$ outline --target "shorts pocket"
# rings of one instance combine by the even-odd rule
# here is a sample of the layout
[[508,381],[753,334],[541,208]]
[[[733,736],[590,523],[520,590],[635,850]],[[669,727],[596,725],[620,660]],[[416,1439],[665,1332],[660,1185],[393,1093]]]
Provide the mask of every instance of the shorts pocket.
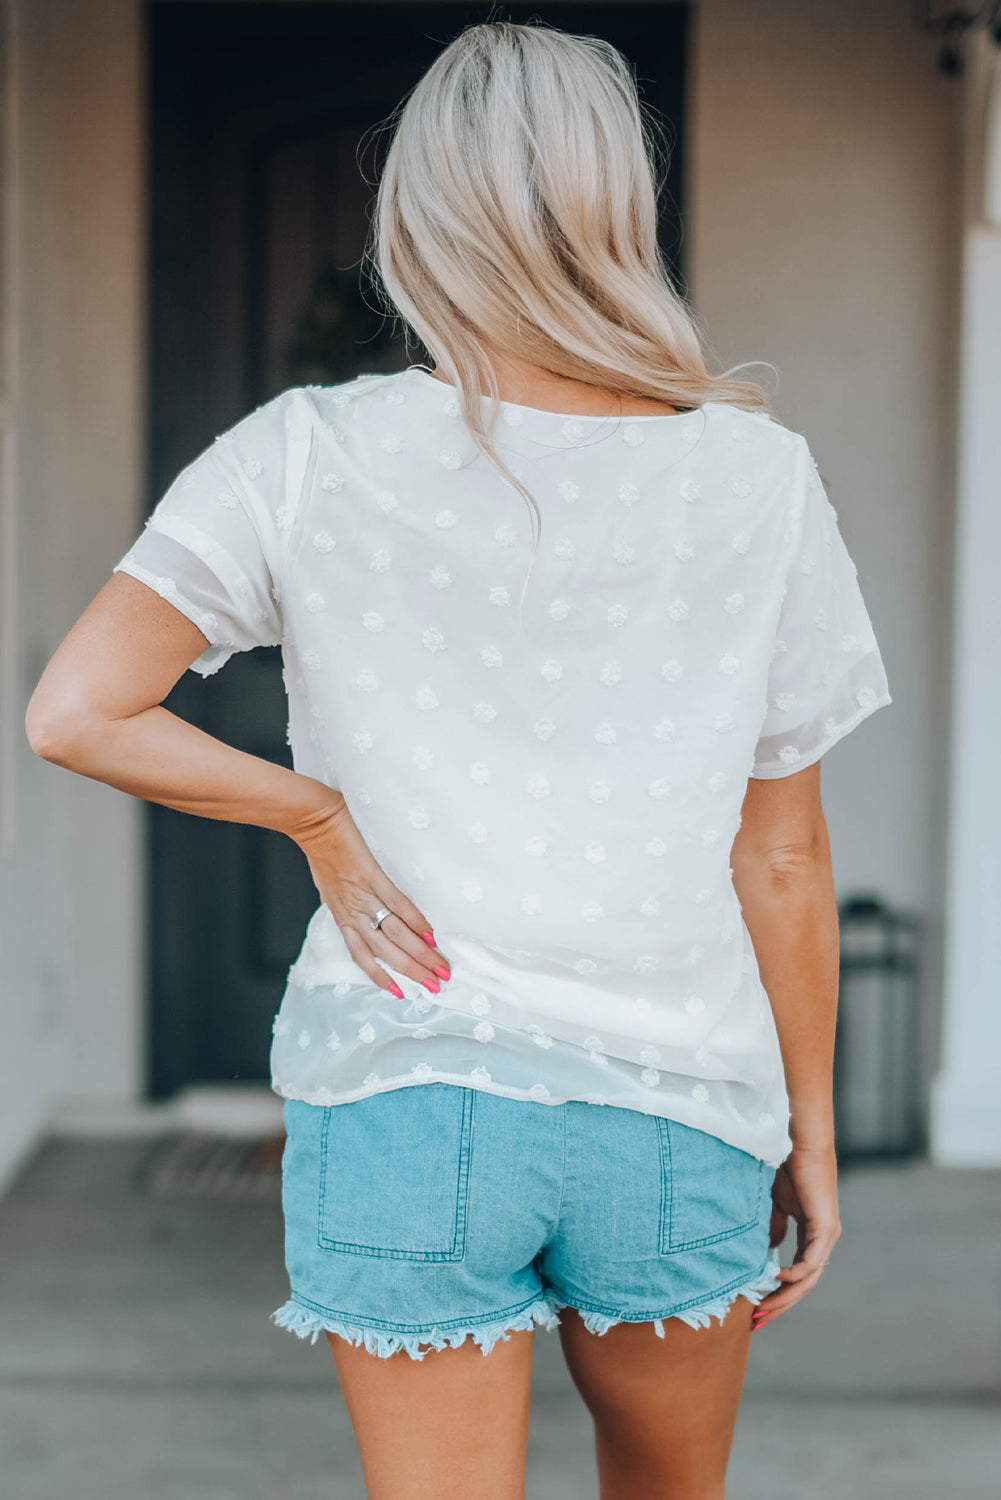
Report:
[[661,1161],[660,1254],[671,1254],[726,1240],[751,1229],[759,1223],[766,1175],[765,1162],[709,1133],[663,1117],[657,1117]]
[[403,1086],[340,1105],[325,1107],[320,1138],[318,1241],[320,1248],[377,1257],[425,1261],[456,1261],[464,1256],[474,1090],[434,1081],[428,1084]]

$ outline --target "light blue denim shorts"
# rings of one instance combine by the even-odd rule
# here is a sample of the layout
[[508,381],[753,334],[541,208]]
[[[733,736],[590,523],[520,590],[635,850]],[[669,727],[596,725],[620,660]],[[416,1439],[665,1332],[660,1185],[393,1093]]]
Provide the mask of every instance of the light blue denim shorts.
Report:
[[557,1325],[560,1307],[577,1308],[588,1330],[600,1335],[617,1323],[651,1321],[662,1338],[664,1320],[675,1317],[698,1329],[724,1317],[737,1296],[754,1303],[777,1286],[777,1254],[768,1245],[773,1167],[716,1137],[675,1121],[621,1107],[572,1101],[557,1105],[513,1099],[440,1081],[404,1086],[331,1107],[286,1100],[282,1190],[290,1299],[272,1314],[274,1321],[304,1338],[330,1331],[383,1357],[404,1349],[412,1358],[471,1339],[487,1353],[512,1331]]

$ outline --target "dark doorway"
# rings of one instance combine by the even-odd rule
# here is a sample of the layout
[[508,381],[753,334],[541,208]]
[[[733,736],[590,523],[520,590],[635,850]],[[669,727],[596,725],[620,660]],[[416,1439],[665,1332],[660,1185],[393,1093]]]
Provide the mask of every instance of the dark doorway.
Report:
[[[679,283],[685,287],[681,134],[687,9],[684,4],[240,3],[170,3],[148,5],[151,119],[151,352],[148,510],[184,465],[240,417],[291,384],[336,382],[370,370],[399,368],[413,359],[359,290],[359,268],[379,147],[369,139],[358,164],[356,152],[372,126],[383,120],[455,33],[472,21],[539,19],[571,32],[603,35],[635,64],[645,102],[661,115],[674,145],[662,208],[662,244]],[[284,835],[185,815],[151,804],[149,906],[151,941],[149,1083],[155,1097],[194,1082],[267,1078],[271,1023],[317,898],[304,858]],[[187,672],[166,700],[168,708],[245,751],[291,766],[279,650],[243,652],[208,680]]]

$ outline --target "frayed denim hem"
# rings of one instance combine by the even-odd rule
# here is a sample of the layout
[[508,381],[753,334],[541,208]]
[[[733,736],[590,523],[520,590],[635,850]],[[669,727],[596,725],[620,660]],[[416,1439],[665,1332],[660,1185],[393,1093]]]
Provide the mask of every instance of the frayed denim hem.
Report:
[[401,1350],[415,1360],[422,1360],[429,1350],[418,1347],[423,1344],[430,1345],[436,1350],[461,1346],[468,1336],[487,1356],[499,1339],[507,1340],[511,1332],[530,1330],[539,1325],[548,1330],[557,1326],[560,1320],[546,1299],[539,1299],[518,1312],[481,1325],[440,1333],[435,1326],[425,1333],[401,1334],[361,1327],[305,1307],[292,1298],[270,1316],[277,1325],[315,1344],[321,1333],[331,1332],[379,1357],[387,1357]]
[[[617,1324],[626,1321],[651,1321],[658,1337],[665,1337],[664,1323],[670,1318],[676,1318],[696,1329],[711,1326],[711,1320],[715,1315],[722,1323],[735,1299],[742,1296],[755,1305],[767,1294],[781,1285],[777,1275],[780,1264],[777,1256],[769,1259],[763,1271],[745,1285],[733,1288],[724,1294],[697,1307],[688,1308],[653,1320],[648,1318],[630,1319],[583,1309],[575,1308],[588,1331],[601,1335]],[[550,1295],[550,1305],[554,1310],[574,1305],[570,1302],[556,1298]]]

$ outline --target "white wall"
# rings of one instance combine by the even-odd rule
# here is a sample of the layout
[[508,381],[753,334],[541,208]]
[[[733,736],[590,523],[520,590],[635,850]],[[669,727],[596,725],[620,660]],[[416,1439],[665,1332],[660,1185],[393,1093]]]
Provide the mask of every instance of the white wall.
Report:
[[943,1059],[933,1092],[932,1153],[936,1162],[961,1166],[1001,1166],[1001,1090],[998,1086],[1001,1040],[1001,785],[997,772],[1001,742],[1001,592],[998,561],[1001,556],[1001,180],[989,206],[985,190],[990,161],[1001,179],[1001,57],[984,42],[971,52],[965,124],[958,498],[951,729],[952,739]]
[[[937,74],[934,45],[912,25],[910,5],[891,0],[704,0],[697,8],[688,141],[691,292],[719,357],[726,365],[750,359],[770,360],[782,375],[774,403],[780,419],[809,438],[854,561],[880,643],[894,700],[825,757],[823,779],[839,893],[872,886],[928,921],[926,1073],[936,1066],[939,1013],[946,781],[955,382],[955,332],[959,203],[951,177],[958,159],[960,85]],[[767,369],[746,372],[772,380]]]
[[[21,719],[43,663],[107,577],[109,560],[125,550],[141,522],[144,348],[143,92],[138,7],[130,0],[26,0],[20,6],[21,270],[18,465],[16,480],[20,617],[15,649],[21,698],[12,705]],[[9,1174],[62,1099],[110,1100],[134,1097],[140,1082],[143,882],[140,804],[98,783],[84,780],[34,757],[22,731],[15,740],[15,839],[0,863],[0,971],[3,1045],[0,1049],[0,1180]]]
[[[960,86],[936,75],[933,46],[912,27],[907,0],[703,0],[697,9],[687,137],[692,293],[722,361],[771,359],[782,372],[777,414],[810,439],[856,561],[896,699],[826,758],[824,780],[840,888],[871,883],[922,912],[932,925],[930,995],[935,999],[942,905],[954,382],[953,318],[959,212],[949,185]],[[23,704],[46,659],[135,534],[142,496],[145,130],[140,8],[136,0],[24,0],[22,408],[20,491]],[[61,1100],[128,1100],[138,1089],[143,1025],[141,807],[129,798],[41,762],[24,743],[17,764],[19,843],[0,867],[0,918],[5,1046],[0,1051],[0,1172],[9,1169]],[[933,1015],[928,1064],[933,1065],[938,1020]]]

